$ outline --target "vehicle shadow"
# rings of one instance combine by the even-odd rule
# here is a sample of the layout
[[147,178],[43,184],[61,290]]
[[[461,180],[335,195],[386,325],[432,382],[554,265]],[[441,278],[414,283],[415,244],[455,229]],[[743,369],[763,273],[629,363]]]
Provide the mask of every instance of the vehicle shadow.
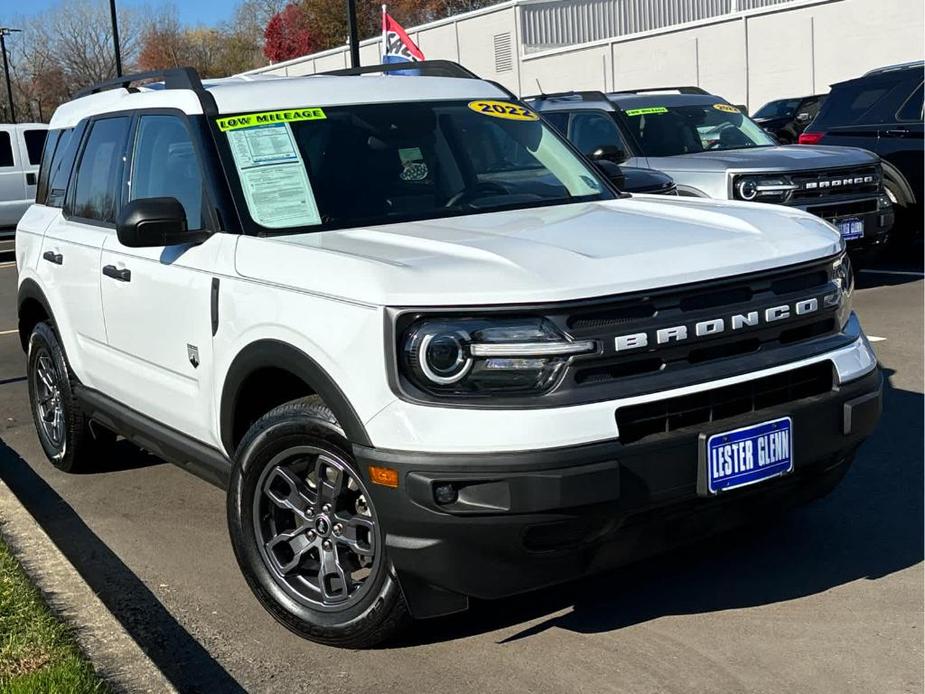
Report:
[[901,248],[888,246],[880,251],[872,258],[856,260],[855,275],[857,288],[862,289],[884,286],[895,286],[923,280],[923,242],[920,240],[907,247]]
[[890,388],[886,382],[884,416],[874,436],[860,449],[857,459],[840,486],[827,497],[784,516],[772,529],[737,531],[671,554],[636,564],[613,573],[496,602],[475,602],[468,613],[417,624],[397,647],[456,639],[541,620],[503,639],[500,644],[518,640],[555,628],[586,634],[612,631],[671,615],[694,614],[764,605],[813,595],[859,579],[876,579],[918,564],[923,560],[923,394]]
[[[170,613],[157,597],[85,523],[69,504],[60,496],[12,449],[0,441],[0,477],[32,515],[46,533],[111,612],[176,689],[181,692],[244,692],[243,688]],[[161,462],[126,442],[120,442],[126,457],[133,459],[128,468]]]

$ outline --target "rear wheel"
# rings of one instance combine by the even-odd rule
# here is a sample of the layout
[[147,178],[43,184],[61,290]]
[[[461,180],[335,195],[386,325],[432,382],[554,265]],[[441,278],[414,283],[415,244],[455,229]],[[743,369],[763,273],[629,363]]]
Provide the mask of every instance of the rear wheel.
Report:
[[330,410],[315,395],[279,406],[256,422],[239,447],[228,496],[228,522],[233,546],[246,580],[261,603],[283,625],[305,638],[331,645],[358,648],[373,646],[394,634],[408,620],[405,604],[384,548],[384,534],[364,481],[354,465],[348,442]]
[[48,459],[58,468],[66,472],[86,472],[94,468],[105,445],[110,443],[116,437],[105,429],[92,431],[74,396],[73,386],[76,382],[67,364],[65,356],[54,330],[48,322],[40,322],[34,327],[29,340],[27,372],[31,409],[39,440]]

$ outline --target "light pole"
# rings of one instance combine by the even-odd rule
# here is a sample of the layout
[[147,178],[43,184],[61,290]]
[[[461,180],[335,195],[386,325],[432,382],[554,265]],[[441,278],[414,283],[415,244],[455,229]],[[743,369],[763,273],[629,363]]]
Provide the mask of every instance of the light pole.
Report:
[[356,5],[355,0],[347,0],[348,36],[351,65],[354,68],[359,67],[360,62],[359,57],[359,48],[357,22]]
[[116,77],[122,77],[122,71],[121,54],[120,47],[116,9],[115,4],[115,0],[110,0],[109,4],[110,8],[114,48],[115,57]]
[[5,37],[14,32],[20,32],[23,30],[6,27],[0,27],[0,51],[3,55],[3,63],[10,113],[10,122],[16,123],[15,109],[13,101],[13,95],[10,75],[8,58],[5,43]]

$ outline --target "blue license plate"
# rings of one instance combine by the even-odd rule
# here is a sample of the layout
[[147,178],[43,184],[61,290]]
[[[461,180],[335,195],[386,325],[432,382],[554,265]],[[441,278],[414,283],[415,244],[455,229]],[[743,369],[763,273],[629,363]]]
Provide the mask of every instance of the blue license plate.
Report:
[[705,453],[705,471],[706,491],[711,494],[756,483],[789,473],[793,470],[793,452],[792,421],[788,416],[779,419],[711,436],[707,439]]
[[864,223],[862,218],[847,218],[846,219],[836,220],[836,226],[843,238],[847,240],[862,238],[864,235]]

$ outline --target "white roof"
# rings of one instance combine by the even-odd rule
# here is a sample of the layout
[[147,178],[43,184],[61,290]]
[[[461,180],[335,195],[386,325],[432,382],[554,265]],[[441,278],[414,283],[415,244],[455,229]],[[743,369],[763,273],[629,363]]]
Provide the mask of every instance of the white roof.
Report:
[[[319,75],[296,77],[237,77],[208,81],[203,85],[214,97],[220,113],[240,113],[292,108],[392,102],[489,98],[507,98],[506,93],[488,82],[472,79],[437,77],[417,77],[372,75],[354,76],[331,76]],[[59,107],[51,120],[50,128],[71,127],[87,116],[131,109],[156,108],[176,108],[188,114],[202,114],[202,108],[194,91],[181,89],[164,89],[160,85],[131,92],[125,89],[113,89],[72,100]]]

